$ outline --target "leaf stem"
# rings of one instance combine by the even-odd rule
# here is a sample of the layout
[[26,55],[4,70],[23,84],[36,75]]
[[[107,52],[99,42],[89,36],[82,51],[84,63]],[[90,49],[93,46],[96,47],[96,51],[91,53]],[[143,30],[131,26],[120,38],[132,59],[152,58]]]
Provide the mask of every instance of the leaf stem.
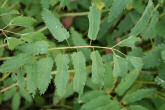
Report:
[[58,47],[48,49],[50,50],[61,50],[68,49],[72,49],[85,48],[94,48],[107,49],[112,50],[114,48],[109,47],[95,46],[73,46],[69,47]]

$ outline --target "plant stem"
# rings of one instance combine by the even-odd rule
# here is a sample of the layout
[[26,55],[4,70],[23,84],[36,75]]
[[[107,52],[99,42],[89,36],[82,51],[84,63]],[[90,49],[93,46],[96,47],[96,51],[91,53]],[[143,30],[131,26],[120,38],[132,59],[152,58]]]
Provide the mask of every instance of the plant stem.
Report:
[[94,48],[107,49],[112,50],[114,48],[109,47],[95,46],[73,46],[71,47],[61,47],[51,48],[48,50],[59,50],[72,49],[85,48]]

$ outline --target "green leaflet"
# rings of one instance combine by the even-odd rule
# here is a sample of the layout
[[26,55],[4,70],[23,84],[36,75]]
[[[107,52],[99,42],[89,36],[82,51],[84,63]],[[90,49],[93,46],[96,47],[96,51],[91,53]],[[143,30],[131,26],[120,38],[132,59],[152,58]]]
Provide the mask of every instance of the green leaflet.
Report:
[[[85,40],[84,40],[82,35],[72,28],[71,29],[71,37],[74,45],[77,46],[87,46],[88,45]],[[78,50],[82,51],[87,60],[91,59],[90,58],[90,52],[91,52],[89,48],[82,48],[78,49]]]
[[121,14],[124,9],[131,0],[113,0],[112,6],[111,10],[109,14],[109,22],[111,22],[118,18]]
[[63,7],[67,6],[68,4],[69,6],[70,0],[60,0],[60,5]]
[[58,54],[56,57],[56,61],[57,71],[55,79],[55,83],[57,90],[57,95],[61,97],[63,97],[65,94],[66,88],[68,81],[69,77],[68,68],[69,68],[68,66],[70,59],[69,61],[69,56],[67,55]]
[[159,12],[157,11],[155,11],[153,15],[152,20],[150,22],[146,27],[144,31],[145,32],[141,32],[143,33],[141,34],[144,39],[146,40],[156,37],[156,33],[155,28],[157,23],[159,19]]
[[113,2],[113,0],[104,0],[104,4],[106,8],[112,7],[111,6]]
[[99,107],[107,105],[106,104],[110,103],[110,98],[109,100],[110,96],[108,95],[102,95],[104,96],[100,96],[93,99],[87,103],[82,106],[80,110],[94,110],[98,108]]
[[101,16],[99,11],[94,5],[90,7],[90,11],[88,15],[89,23],[88,37],[92,40],[96,40],[100,27],[100,22]]
[[8,46],[8,47],[10,50],[14,50],[17,46],[23,44],[24,42],[16,38],[12,37],[7,37],[9,38],[6,38]]
[[102,59],[98,51],[94,51],[91,53],[92,65],[92,81],[96,84],[102,85],[103,83],[104,74],[105,70]]
[[51,72],[53,65],[53,60],[49,57],[45,57],[47,58],[41,58],[37,63],[37,86],[40,91],[40,94],[44,94],[44,93],[46,90],[47,89],[52,77],[51,76]]
[[31,27],[37,22],[34,18],[30,17],[20,16],[13,18],[10,23],[10,25],[20,26],[27,27]]
[[16,92],[12,99],[12,110],[19,110],[19,108],[21,101],[20,103],[21,98],[18,92]]
[[161,57],[165,62],[165,51],[164,49],[161,53]]
[[13,10],[4,8],[0,8],[0,17],[10,15],[15,15],[20,13],[16,10]]
[[163,79],[159,76],[158,75],[155,79],[156,84],[160,85],[161,87],[165,88],[165,80]]
[[117,55],[113,55],[114,65],[113,73],[115,77],[120,77],[118,76],[124,77],[126,74],[128,70],[128,62],[126,61],[127,60]]
[[161,52],[165,47],[165,45],[163,44],[156,46],[154,49],[145,54],[145,56],[143,56],[144,65],[143,68],[147,69],[157,67],[160,65],[161,61]]
[[154,7],[152,0],[149,0],[148,3],[148,4],[142,16],[137,23],[134,28],[131,29],[130,37],[131,36],[136,36],[142,32],[143,32],[143,31],[147,25],[147,24],[149,21],[153,11]]
[[48,9],[51,2],[51,0],[41,0],[41,4],[42,8],[44,8]]
[[17,88],[15,87],[13,88],[12,88],[4,93],[3,98],[4,101],[6,101],[12,98],[13,95],[17,92]]
[[30,54],[44,54],[48,53],[48,43],[45,41],[36,41],[38,42],[30,43],[26,44],[22,46],[18,46],[20,47],[16,48],[22,52]]
[[130,107],[129,105],[129,110],[150,110],[140,105],[131,105]]
[[139,74],[137,71],[134,70],[132,71],[123,78],[122,79],[118,86],[116,87],[115,92],[120,96],[122,96],[131,86],[137,78]]
[[43,33],[39,32],[32,32],[30,33],[24,34],[21,36],[21,40],[22,39],[27,42],[29,43],[39,41],[47,41],[47,38],[46,37]]
[[32,94],[32,96],[34,96],[37,88],[37,65],[35,61],[34,63],[25,65],[24,67],[27,74],[26,75],[27,88],[28,92]]
[[119,102],[115,100],[112,101],[108,104],[101,107],[99,107],[96,109],[94,110],[121,110],[121,108]]
[[32,102],[32,98],[30,94],[23,88],[20,88],[21,95],[23,96],[26,101],[31,102]]
[[137,71],[140,71],[141,70],[143,66],[143,62],[142,58],[138,57],[131,56],[127,56],[127,60],[132,64]]
[[104,83],[104,89],[106,90],[110,90],[113,86],[114,79],[113,74],[112,65],[108,62],[109,63],[105,63],[105,70]]
[[120,42],[118,43],[120,44],[116,44],[122,47],[126,46],[129,47],[134,48],[136,43],[136,42],[140,42],[142,40],[140,38],[134,37],[132,36],[128,38],[123,40]]
[[105,95],[107,94],[103,91],[99,90],[95,90],[87,92],[81,96],[80,97],[79,102],[82,103],[86,103],[97,97],[104,95]]
[[126,94],[126,97],[125,95],[123,99],[122,99],[124,103],[128,104],[133,103],[137,101],[139,101],[145,98],[153,95],[154,90],[152,89],[140,89],[136,91],[135,92]]
[[8,72],[12,72],[17,70],[18,69],[23,65],[32,61],[32,56],[31,56],[27,54],[20,54],[16,56],[15,56],[8,60],[3,63],[0,67],[0,72],[4,73]]
[[17,73],[16,78],[18,84],[20,88],[24,88],[25,86],[24,72],[21,68]]
[[73,81],[73,87],[74,91],[78,92],[81,96],[82,92],[83,94],[83,90],[86,82],[87,76],[85,60],[84,55],[80,52],[76,52],[78,53],[73,53],[72,56],[73,66],[74,64],[75,75]]
[[58,18],[53,15],[49,10],[45,9],[44,9],[42,13],[42,17],[48,28],[52,34],[54,38],[58,40],[60,42],[61,42],[69,38],[70,34],[69,36],[69,32],[67,32],[67,30],[63,27]]

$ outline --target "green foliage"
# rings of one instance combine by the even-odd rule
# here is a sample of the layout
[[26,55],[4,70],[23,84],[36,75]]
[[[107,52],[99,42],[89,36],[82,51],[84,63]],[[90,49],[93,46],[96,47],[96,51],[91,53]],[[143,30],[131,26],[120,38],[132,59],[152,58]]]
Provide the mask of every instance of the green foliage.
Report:
[[10,25],[19,26],[27,27],[31,27],[37,22],[34,18],[30,17],[20,16],[13,18],[10,23]]
[[112,8],[109,14],[109,18],[108,18],[110,23],[111,22],[112,22],[118,18],[121,14],[123,10],[126,6],[131,0],[123,0],[125,1],[121,0],[113,0],[112,7]]
[[[15,56],[8,60],[3,63],[3,64],[0,68],[0,72],[4,73],[9,72],[13,72],[20,68],[21,66],[30,62],[31,62],[32,58],[33,57],[27,54],[20,54],[16,56]],[[15,63],[16,62],[18,63]]]
[[19,93],[17,93],[13,96],[12,103],[12,110],[18,110],[18,109],[20,105],[20,97]]
[[69,61],[69,57],[68,55],[64,55],[60,54],[56,56],[56,61],[57,71],[55,79],[55,84],[57,89],[57,93],[60,97],[64,96],[66,89],[67,83],[69,79],[68,66],[70,59]]
[[118,45],[122,47],[125,46],[134,48],[135,47],[135,43],[138,42],[142,41],[139,39],[141,38],[133,37],[132,36],[120,42],[119,43]]
[[93,7],[90,7],[90,11],[88,15],[89,23],[88,37],[92,40],[96,40],[98,32],[99,32],[100,23],[100,19],[101,17],[100,13],[96,7],[95,6],[91,6]]
[[113,73],[115,77],[122,76],[120,77],[124,77],[126,74],[128,70],[128,62],[123,58],[117,55],[113,55],[114,65]]
[[118,95],[121,96],[128,90],[137,78],[139,74],[137,71],[134,70],[132,71],[123,78],[115,90]]
[[53,35],[53,37],[59,41],[60,42],[61,42],[69,38],[70,35],[69,34],[65,28],[64,29],[58,18],[53,15],[49,10],[45,9],[44,9],[42,13],[42,17],[48,28]]
[[75,75],[73,81],[73,89],[80,94],[82,94],[83,90],[84,87],[86,82],[87,76],[86,71],[86,67],[84,55],[83,56],[82,52],[77,52],[79,53],[73,53],[72,55],[72,59],[75,71]]
[[52,77],[51,76],[51,71],[53,66],[53,62],[51,58],[49,57],[44,58],[40,59],[37,63],[37,86],[40,91],[40,94],[46,93],[45,92],[50,82]]
[[103,83],[103,81],[105,70],[102,60],[102,59],[98,51],[94,51],[91,53],[92,65],[92,81],[97,84],[102,85]]
[[153,89],[140,89],[132,93],[127,94],[123,99],[124,103],[133,103],[137,101],[141,100],[146,97],[151,96],[152,96],[153,92]]
[[11,50],[13,50],[19,45],[23,44],[24,42],[18,39],[10,37],[9,37],[6,39],[8,44],[8,48]]
[[137,23],[133,29],[131,29],[131,31],[130,35],[132,36],[136,36],[142,32],[143,32],[143,31],[147,25],[148,22],[150,18],[153,11],[154,7],[152,0],[149,0],[148,3],[148,4],[143,14],[140,19],[139,19]]
[[22,52],[24,53],[31,54],[44,54],[48,53],[48,43],[45,41],[37,41],[37,42],[26,44],[22,46],[19,46],[17,49]]
[[164,0],[0,0],[0,7],[0,81],[0,109],[6,110],[10,109],[15,110],[36,110],[34,109],[47,110],[57,109],[64,110],[164,110],[165,96],[165,66],[165,18],[164,16],[165,4]]

